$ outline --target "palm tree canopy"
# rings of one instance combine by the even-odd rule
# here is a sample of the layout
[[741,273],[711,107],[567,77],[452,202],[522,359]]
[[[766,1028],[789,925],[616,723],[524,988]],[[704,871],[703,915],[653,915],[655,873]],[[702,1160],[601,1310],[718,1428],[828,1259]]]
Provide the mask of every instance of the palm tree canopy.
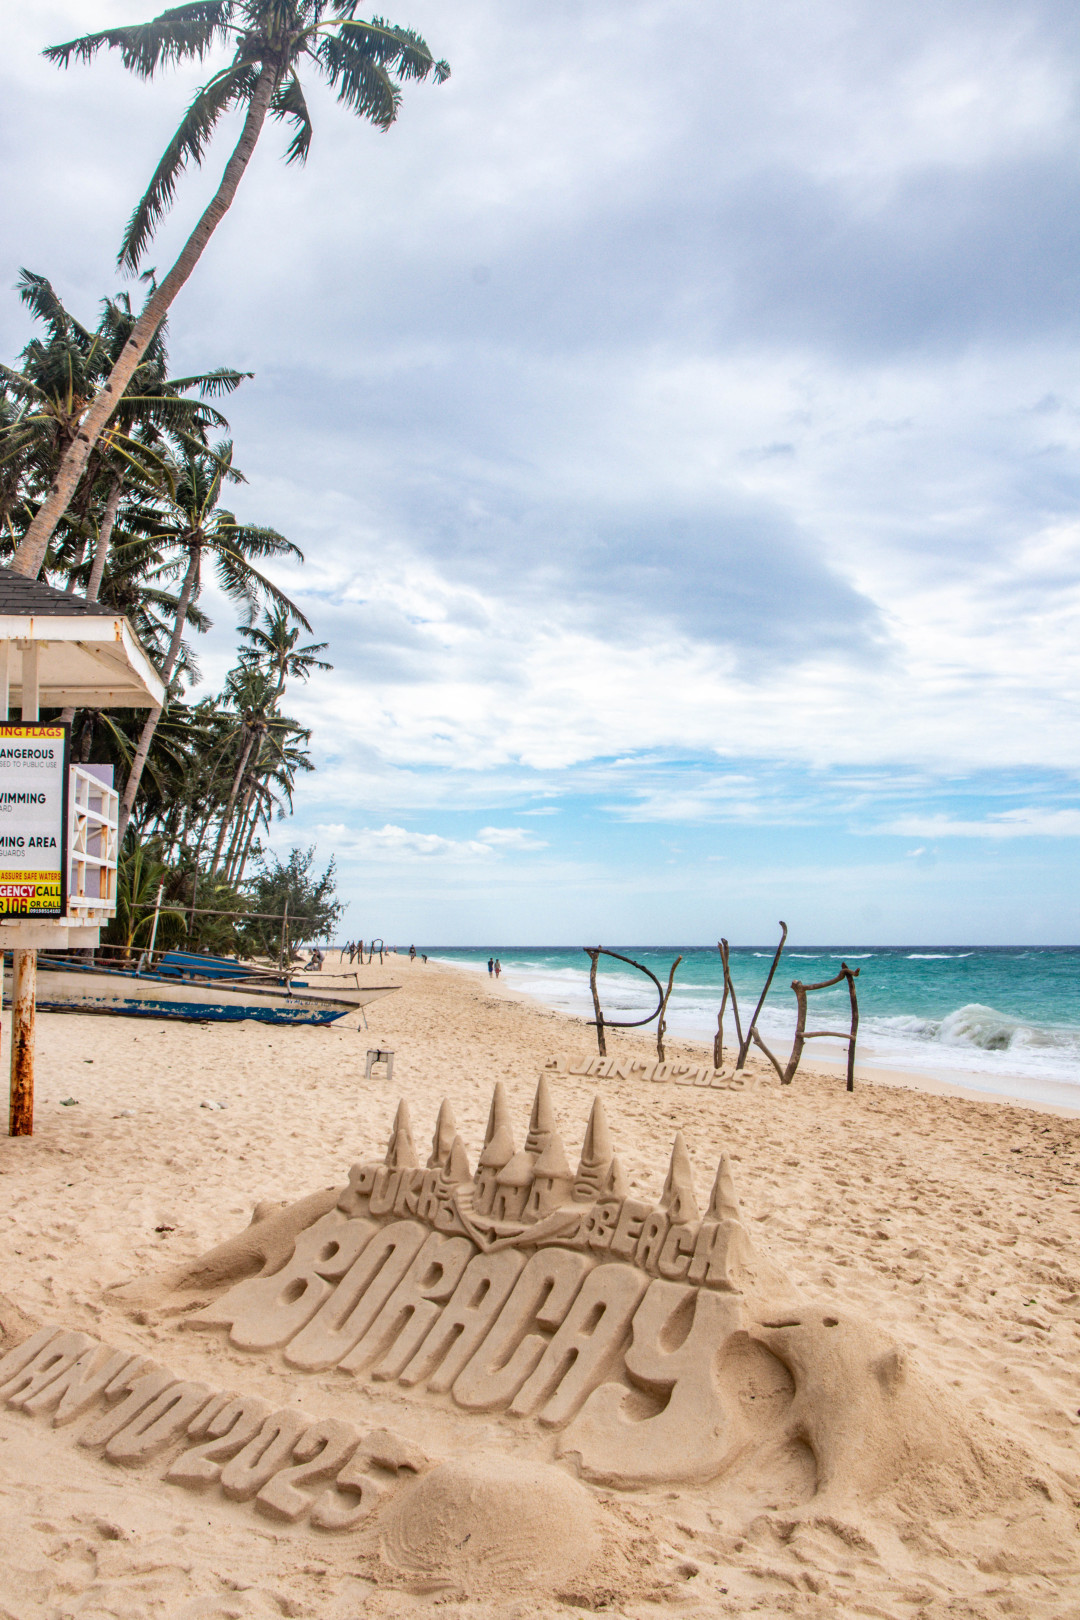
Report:
[[191,571],[191,602],[198,601],[203,559],[212,559],[220,587],[231,600],[243,603],[252,619],[264,597],[310,632],[310,625],[298,606],[255,565],[260,560],[288,556],[303,561],[301,549],[272,528],[239,522],[234,513],[221,506],[224,484],[245,482],[244,475],[233,465],[233,444],[224,440],[204,450],[191,449],[182,457],[171,457],[169,488],[158,492],[148,503],[127,513],[126,524],[133,538],[116,546],[121,563],[127,546],[148,545],[162,557],[153,577],[160,579]]
[[[19,369],[0,364],[0,388],[12,407],[0,424],[0,468],[10,469],[11,495],[18,491],[28,512],[49,482],[61,457],[78,432],[88,402],[100,388],[128,340],[136,320],[127,292],[103,300],[97,328],[87,328],[70,313],[46,276],[23,269],[18,284],[21,299],[45,329],[22,349]],[[76,509],[86,512],[91,486],[103,472],[142,487],[158,482],[163,469],[157,446],[206,447],[210,429],[228,427],[224,417],[208,401],[234,391],[249,374],[225,367],[178,379],[168,377],[167,326],[162,322],[132,377],[93,456]]]
[[269,115],[292,126],[286,153],[288,163],[305,161],[314,131],[299,75],[302,65],[314,69],[349,110],[386,131],[398,116],[402,82],[432,77],[437,84],[450,77],[448,63],[436,60],[420,34],[376,16],[367,21],[355,18],[358,0],[198,0],[166,10],[147,23],[103,30],[45,50],[46,57],[61,65],[90,60],[102,49],[118,50],[125,67],[144,79],[186,60],[203,60],[220,45],[233,45],[233,58],[197,91],[128,224],[118,262],[135,271],[161,219],[172,204],[178,180],[190,161],[200,166],[218,123],[229,111],[248,105],[266,74],[272,79]]
[[238,655],[243,666],[264,667],[276,677],[278,696],[288,679],[307,680],[314,669],[329,671],[334,667],[316,656],[327,649],[327,642],[298,647],[300,629],[280,606],[272,610],[264,608],[261,624],[238,626],[238,633],[250,643]]

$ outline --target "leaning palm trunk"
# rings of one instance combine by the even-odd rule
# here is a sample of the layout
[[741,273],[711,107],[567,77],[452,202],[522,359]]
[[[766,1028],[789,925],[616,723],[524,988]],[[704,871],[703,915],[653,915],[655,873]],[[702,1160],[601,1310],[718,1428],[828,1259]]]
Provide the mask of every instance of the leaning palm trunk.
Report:
[[[126,785],[119,817],[118,838],[122,841],[129,821],[155,732],[165,705],[152,707],[143,726]],[[193,595],[199,567],[199,549],[193,545],[177,607],[173,633],[165,665],[161,672],[167,703],[169,690],[179,656],[188,609]]]
[[25,577],[37,577],[45,557],[50,539],[74,496],[93,448],[113,413],[175,297],[191,275],[213,233],[230,206],[257,143],[274,92],[274,71],[264,64],[248,109],[242,134],[226,166],[217,191],[189,237],[182,252],[157,289],[151,294],[106,382],[82,420],[78,434],[66,452],[46,498],[23,537],[10,567]]
[[[111,542],[111,535],[123,490],[123,482],[119,475],[114,475],[103,511],[93,557],[90,579],[86,593],[86,601],[97,602],[100,585]],[[75,706],[67,706],[61,711],[60,722],[70,725],[74,720]]]
[[113,478],[103,511],[94,551],[89,581],[86,592],[86,601],[97,602],[105,566],[111,546],[111,536],[123,491],[123,480],[118,473]]
[[253,801],[256,801],[256,816],[257,814],[257,764],[256,769],[251,771],[237,819],[234,832],[227,855],[224,872],[225,881],[231,883],[235,882],[235,867],[245,842],[249,814],[252,813]]
[[259,819],[260,819],[258,805],[248,828],[245,843],[237,869],[232,880],[237,887],[242,883],[244,871],[248,860]]
[[228,798],[222,817],[210,866],[211,875],[216,872],[229,826],[231,825],[238,795],[256,738],[254,729],[247,740],[243,749],[236,769]]

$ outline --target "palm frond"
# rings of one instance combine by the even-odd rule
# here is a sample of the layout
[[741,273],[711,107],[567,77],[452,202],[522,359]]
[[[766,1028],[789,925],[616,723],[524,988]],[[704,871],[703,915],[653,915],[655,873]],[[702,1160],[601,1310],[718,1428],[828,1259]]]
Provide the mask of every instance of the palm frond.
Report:
[[232,368],[222,367],[208,372],[177,379],[170,379],[170,387],[178,391],[196,387],[204,398],[218,397],[235,391],[243,380],[251,380],[255,373],[238,371]]
[[49,280],[44,275],[22,268],[17,283],[20,300],[47,329],[53,342],[62,344],[75,336],[83,347],[89,347],[92,339],[86,329],[71,317]]
[[444,61],[436,62],[425,40],[414,30],[390,23],[382,17],[374,17],[368,22],[356,21],[354,4],[348,8],[349,14],[338,23],[344,38],[357,42],[368,56],[394,72],[400,80],[423,80],[431,73],[439,84],[451,75],[449,65]]
[[[297,619],[310,634],[312,627],[301,610],[279,587],[252,564],[248,555],[228,545],[219,545],[215,550],[215,560],[220,586],[233,601],[244,602],[248,609],[250,619],[254,619],[259,603],[260,592]],[[288,542],[283,543],[292,550],[297,550]]]
[[180,125],[172,138],[144,195],[136,206],[126,228],[118,259],[119,265],[135,271],[160,220],[171,207],[178,179],[190,160],[200,165],[210,138],[220,118],[237,103],[253,93],[257,73],[249,64],[233,64],[216,75],[196,93]]
[[393,82],[386,67],[360,48],[358,43],[330,35],[320,41],[314,52],[331,87],[336,90],[338,101],[359,116],[367,119],[383,130],[388,129],[396,118],[402,92]]
[[42,55],[65,68],[74,60],[88,63],[102,48],[119,50],[124,67],[144,78],[150,78],[161,67],[191,58],[202,59],[216,42],[226,38],[234,8],[233,0],[197,0],[191,3],[168,9],[148,23],[109,29],[45,49]]
[[298,77],[293,73],[277,91],[271,104],[270,115],[280,120],[287,120],[294,126],[295,132],[286,150],[286,160],[288,164],[305,162],[310,148],[313,130],[309,112]]

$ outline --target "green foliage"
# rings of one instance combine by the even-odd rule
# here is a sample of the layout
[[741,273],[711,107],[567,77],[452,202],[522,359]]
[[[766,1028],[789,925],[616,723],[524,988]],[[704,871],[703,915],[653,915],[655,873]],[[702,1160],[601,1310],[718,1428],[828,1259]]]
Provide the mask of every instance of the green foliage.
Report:
[[[85,409],[106,380],[130,336],[136,320],[127,293],[103,300],[97,326],[89,329],[66,309],[48,278],[24,269],[19,277],[19,296],[44,330],[24,347],[17,367],[0,365],[0,522],[8,555],[22,536],[80,428]],[[180,379],[169,378],[165,323],[158,329],[93,452],[53,546],[47,569],[64,573],[66,583],[85,586],[105,499],[115,480],[126,497],[145,497],[169,484],[168,454],[207,448],[210,429],[227,427],[226,419],[207,401],[231,392],[250,374],[224,367]]]
[[[166,885],[171,875],[169,868],[160,858],[160,846],[155,842],[141,843],[129,828],[119,855],[117,877],[117,912],[103,932],[102,943],[121,947],[129,957],[134,951],[149,948],[153,932],[154,915],[159,885]],[[182,941],[186,931],[185,919],[182,911],[167,902],[164,897],[159,915],[156,942],[158,948]]]
[[147,80],[160,70],[190,60],[202,61],[216,46],[232,43],[234,58],[197,90],[128,223],[119,257],[121,265],[136,271],[159,223],[172,206],[178,181],[190,162],[200,166],[221,119],[234,110],[249,107],[268,75],[270,80],[269,116],[291,126],[293,133],[285,152],[288,163],[305,161],[314,131],[299,75],[300,66],[311,67],[336,93],[339,102],[383,131],[398,117],[402,83],[432,78],[438,84],[450,77],[448,63],[435,60],[420,34],[376,16],[366,22],[355,18],[357,0],[212,0],[170,8],[146,23],[105,30],[45,50],[46,57],[61,66],[90,61],[103,49],[117,50],[126,69]]
[[[282,917],[288,907],[287,934],[290,948],[330,938],[345,907],[335,899],[336,884],[335,863],[332,858],[322,875],[313,872],[315,852],[313,845],[305,851],[294,847],[286,863],[277,858],[263,864],[247,887],[253,913]],[[277,957],[281,947],[283,924],[254,918],[243,928],[243,938],[249,954]]]

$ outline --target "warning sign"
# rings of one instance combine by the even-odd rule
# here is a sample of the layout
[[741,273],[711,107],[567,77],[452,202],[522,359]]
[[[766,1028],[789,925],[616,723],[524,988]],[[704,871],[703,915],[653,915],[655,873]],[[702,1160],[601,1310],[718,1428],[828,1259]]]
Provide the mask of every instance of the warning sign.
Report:
[[0,725],[0,914],[37,918],[61,917],[66,913],[67,890],[66,853],[68,764],[68,726],[61,724],[26,723]]

